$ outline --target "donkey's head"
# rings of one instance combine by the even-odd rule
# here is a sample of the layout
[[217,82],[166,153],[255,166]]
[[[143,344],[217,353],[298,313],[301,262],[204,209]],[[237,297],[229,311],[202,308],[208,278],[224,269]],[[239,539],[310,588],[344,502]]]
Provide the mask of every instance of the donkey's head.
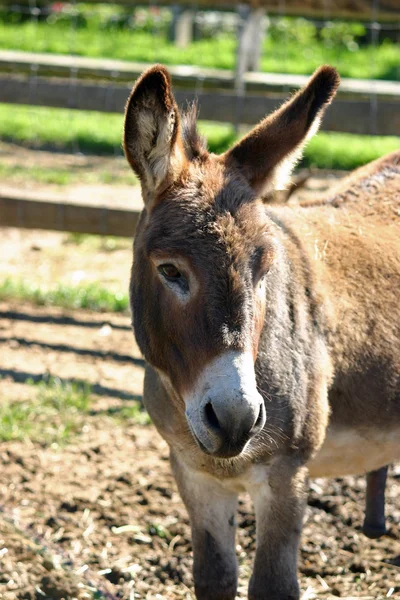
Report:
[[189,428],[200,447],[212,456],[225,457],[238,455],[253,436],[263,428],[266,417],[263,399],[257,389],[254,367],[265,318],[268,274],[278,254],[275,227],[266,214],[260,196],[293,161],[299,150],[316,126],[323,111],[333,96],[338,84],[338,74],[330,67],[321,67],[305,87],[224,155],[216,156],[208,153],[196,130],[196,115],[194,109],[181,121],[171,90],[170,77],[165,68],[155,65],[138,80],[127,103],[124,142],[127,159],[140,180],[145,207],[136,235],[131,294],[135,332],[138,343],[147,361],[169,380],[183,403]]

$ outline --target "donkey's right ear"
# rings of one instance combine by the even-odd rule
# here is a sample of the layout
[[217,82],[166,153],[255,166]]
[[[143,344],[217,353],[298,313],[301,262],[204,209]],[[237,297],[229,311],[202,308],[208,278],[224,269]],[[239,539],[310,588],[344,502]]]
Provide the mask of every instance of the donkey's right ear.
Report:
[[184,168],[187,161],[180,132],[180,121],[178,109],[171,90],[171,80],[168,72],[162,65],[156,65],[145,72],[137,81],[128,100],[125,113],[124,148],[126,157],[132,168],[139,178],[142,186],[143,199],[147,208],[151,206],[157,194],[161,192],[178,177]]
[[226,163],[240,169],[242,173],[256,193],[262,195],[270,185],[281,190],[280,185],[288,176],[295,163],[301,156],[301,152],[306,142],[316,131],[325,110],[333,98],[340,81],[339,75],[333,67],[326,65],[319,68],[313,75],[305,86],[287,101],[284,105],[262,121],[254,129],[223,156]]

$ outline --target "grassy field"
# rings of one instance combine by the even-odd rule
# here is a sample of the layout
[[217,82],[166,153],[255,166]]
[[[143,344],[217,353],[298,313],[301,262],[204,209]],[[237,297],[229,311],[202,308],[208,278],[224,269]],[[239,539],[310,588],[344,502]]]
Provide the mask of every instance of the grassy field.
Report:
[[27,301],[40,306],[58,306],[69,309],[86,309],[96,311],[119,312],[123,312],[127,311],[129,303],[128,295],[119,291],[112,291],[103,287],[97,283],[91,283],[73,286],[60,284],[47,288],[41,287],[35,284],[8,277],[0,283],[0,300],[16,300]]
[[[200,38],[184,49],[177,48],[169,39],[171,12],[166,9],[137,9],[133,12],[112,5],[62,4],[56,3],[45,18],[37,18],[0,7],[0,48],[43,52],[70,53],[86,56],[115,58],[172,64],[193,64],[212,67],[233,68],[235,60],[236,26],[233,19],[214,15],[215,22],[205,19],[200,28]],[[363,24],[332,21],[319,28],[307,20],[299,18],[273,18],[270,23],[264,43],[261,68],[266,71],[288,73],[309,73],[319,65],[327,62],[336,65],[343,76],[400,79],[400,46],[384,36],[386,32],[380,31],[377,46],[370,44],[370,33]],[[0,139],[33,148],[84,154],[121,155],[122,115],[5,105],[0,106]],[[321,133],[307,146],[301,166],[316,166],[322,168],[352,169],[399,147],[400,139],[395,137],[374,137]],[[0,166],[0,177],[16,182],[29,180],[45,184],[67,185],[73,183],[136,183],[130,172],[116,174],[111,170],[104,170],[100,173],[72,173],[67,167],[49,168],[34,165],[10,164],[3,162]],[[200,122],[200,130],[207,137],[210,151],[217,153],[225,151],[236,139],[234,129],[230,125]]]
[[133,173],[126,169],[126,175],[116,174],[110,170],[100,170],[88,172],[82,170],[74,171],[70,167],[60,168],[37,166],[9,165],[0,163],[0,179],[11,181],[17,184],[29,181],[33,181],[42,184],[51,184],[59,186],[63,186],[77,184],[129,184],[136,185],[137,181]]
[[341,133],[327,133],[321,132],[314,137],[309,143],[305,150],[304,157],[301,165],[306,167],[313,166],[320,168],[350,170],[363,165],[388,153],[399,149],[400,145],[400,137],[394,137],[364,136]]
[[82,416],[89,411],[91,403],[91,391],[89,385],[79,385],[75,383],[64,382],[57,378],[51,378],[46,381],[42,381],[38,383],[29,382],[32,391],[30,400],[18,401],[2,401],[0,408],[0,441],[29,439],[46,443],[63,443],[67,441],[82,428]]
[[[45,148],[73,152],[81,152],[91,154],[122,155],[122,137],[123,115],[49,108],[41,107],[30,107],[0,104],[0,140],[19,143],[32,147]],[[231,125],[200,122],[200,130],[208,139],[210,150],[217,153],[222,152],[234,141],[235,137],[234,131]]]
[[[0,407],[0,442],[12,440],[29,440],[46,445],[54,444],[63,445],[74,439],[82,430],[95,402],[95,398],[90,385],[84,381],[79,383],[61,379],[57,377],[45,377],[39,381],[29,380],[30,392],[27,399],[21,400],[8,400],[3,398]],[[104,415],[116,422],[126,423],[130,420],[141,425],[149,424],[150,419],[142,404],[137,400],[131,400],[129,404],[108,409]]]
[[[25,107],[0,104],[0,139],[30,147],[94,154],[122,155],[121,141],[122,133],[122,115],[45,108],[41,107]],[[352,169],[396,149],[400,146],[400,139],[396,137],[378,137],[322,132],[312,139],[306,148],[302,166],[316,166],[321,168]],[[39,167],[9,166],[2,164],[0,168],[0,175],[10,176],[14,173],[22,177],[45,183],[55,183],[61,185],[79,181],[79,176],[73,175],[65,168],[52,170]],[[213,152],[218,153],[225,151],[236,139],[233,127],[227,124],[219,124],[200,121],[199,128],[208,140],[209,149]],[[134,179],[127,170],[126,175],[116,177],[110,170],[98,174],[100,183],[134,183]],[[83,173],[79,182],[85,182],[85,174]],[[86,182],[93,183],[95,175],[91,174],[92,179]]]
[[48,108],[42,107],[31,107],[0,104],[0,139],[7,141],[19,143],[32,147],[47,148],[72,152],[80,152],[96,154],[122,154],[121,144],[123,120],[122,115]]
[[[170,13],[165,10],[156,13],[140,10],[129,16],[119,7],[96,7],[77,4],[76,8],[53,13],[44,20],[18,19],[19,14],[0,10],[0,48],[99,57],[116,58],[126,60],[172,64],[182,64],[233,69],[235,64],[236,30],[234,26],[204,26],[201,31],[202,38],[195,41],[186,48],[177,48],[168,38]],[[400,78],[400,46],[384,36],[384,31],[380,32],[379,43],[375,46],[369,43],[370,34],[362,24],[330,21],[319,30],[309,21],[299,18],[278,18],[271,21],[263,46],[261,70],[271,72],[307,74],[323,63],[336,65],[343,77],[358,77],[396,80]]]

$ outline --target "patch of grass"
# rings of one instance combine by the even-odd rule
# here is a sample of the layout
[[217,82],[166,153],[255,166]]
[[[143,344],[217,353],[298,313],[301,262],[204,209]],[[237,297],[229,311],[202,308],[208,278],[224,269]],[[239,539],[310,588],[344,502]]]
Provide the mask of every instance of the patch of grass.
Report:
[[151,423],[150,417],[147,412],[144,408],[142,404],[137,401],[133,401],[128,405],[114,408],[107,411],[107,415],[114,419],[117,423],[125,423],[128,421],[141,425],[147,425]]
[[[49,147],[66,151],[74,148],[95,153],[114,154],[116,149],[122,153],[120,146],[122,116],[108,114],[47,108],[17,107],[0,103],[0,139],[40,148]],[[321,132],[312,139],[305,150],[304,166],[313,165],[317,167],[350,170],[396,149],[400,146],[400,138],[393,136],[364,136],[349,134]],[[218,154],[228,149],[237,139],[232,125],[205,121],[199,121],[199,130],[207,138],[209,150]],[[85,172],[69,175],[67,171],[26,167],[17,166],[14,171],[20,176],[26,178],[38,178],[45,183],[68,183],[85,181]],[[99,179],[107,183],[112,182],[112,173],[99,173]],[[136,183],[127,165],[126,183]],[[0,174],[10,172],[9,168],[3,165],[0,169]],[[126,179],[123,174],[122,180],[118,177],[118,182]]]
[[[277,21],[277,25],[264,42],[261,66],[261,71],[300,74],[309,74],[322,64],[330,64],[338,69],[341,77],[398,80],[400,76],[400,46],[390,40],[383,39],[377,46],[365,43],[365,28],[359,23],[331,22],[318,33],[313,24],[305,19],[295,19],[285,18]],[[353,28],[360,28],[364,39],[360,41]]]
[[64,242],[65,245],[71,245],[84,247],[84,249],[89,251],[100,250],[111,253],[118,250],[127,249],[131,249],[132,243],[131,239],[114,236],[101,236],[92,234],[74,233],[68,233]]
[[73,245],[80,246],[84,244],[89,240],[91,239],[91,234],[88,234],[72,232],[73,233],[68,233],[66,239],[64,243]]
[[[126,174],[117,174],[107,170],[103,170],[97,173],[93,172],[90,175],[87,180],[83,179],[85,183],[99,183],[108,185],[113,184],[125,184],[138,185],[138,180],[128,166],[127,168]],[[82,182],[82,178],[80,181]],[[78,181],[78,174],[77,179]]]
[[[76,435],[80,433],[87,419],[92,413],[93,396],[91,386],[85,382],[75,382],[65,381],[56,377],[48,377],[39,382],[28,380],[27,385],[31,387],[32,396],[29,400],[19,401],[1,401],[0,406],[0,442],[15,440],[23,441],[28,439],[32,441],[48,445],[53,444],[61,445],[67,443]],[[130,421],[136,424],[145,425],[150,424],[150,419],[142,404],[138,401],[133,401],[129,404],[93,414],[103,414],[121,424],[125,424]]]
[[[305,149],[303,158],[300,164],[301,167],[312,167],[345,170],[352,170],[400,148],[400,138],[395,136],[364,136],[345,133],[327,132],[320,132],[310,140]],[[200,122],[199,128],[209,141],[209,147],[212,152],[221,153],[226,151],[237,140],[233,127],[229,125]]]
[[205,121],[199,121],[198,128],[200,132],[207,140],[207,144],[210,151],[211,152],[218,154],[225,152],[236,141],[237,137],[233,126],[229,124],[216,123]]
[[51,168],[39,166],[28,166],[4,164],[0,163],[0,178],[7,179],[17,183],[31,181],[43,184],[51,184],[61,186],[76,184],[130,184],[134,185],[138,182],[127,166],[126,175],[117,174],[104,170],[93,171],[73,170],[73,167],[59,168]]
[[1,402],[0,407],[0,441],[29,439],[48,444],[54,443],[61,444],[67,442],[72,436],[80,431],[83,425],[83,415],[87,413],[91,402],[91,392],[90,385],[65,382],[57,378],[51,378],[38,383],[28,382],[32,387],[32,394],[33,398],[29,401],[13,402]]
[[341,133],[328,133],[322,132],[311,139],[305,150],[302,166],[315,166],[319,168],[350,170],[366,164],[384,155],[400,148],[400,138],[393,136],[382,137],[374,136],[363,136]]
[[45,306],[51,305],[58,306],[70,309],[86,309],[96,311],[119,312],[123,312],[127,311],[129,304],[128,295],[119,291],[114,291],[103,288],[98,283],[91,283],[84,285],[70,286],[59,284],[51,288],[40,287],[35,284],[13,279],[8,277],[4,281],[0,283],[0,300],[18,300],[30,302],[36,305]]
[[17,182],[28,180],[46,184],[67,185],[71,183],[72,176],[68,171],[61,169],[53,169],[38,167],[25,167],[18,165],[9,165],[0,163],[0,177],[4,178],[11,179]]
[[122,155],[122,149],[121,145],[123,121],[122,115],[49,108],[45,107],[26,107],[7,104],[0,104],[0,138],[5,141],[19,143],[25,146],[75,152],[79,151],[90,154]]
[[[79,151],[90,154],[123,155],[121,143],[123,120],[122,115],[84,111],[38,107],[17,106],[9,104],[0,104],[0,139],[29,147],[41,149],[47,148],[62,151]],[[234,129],[232,125],[199,121],[199,130],[207,137],[210,151],[217,153],[225,151],[235,139]],[[101,176],[104,183],[115,183],[114,174],[106,171]],[[135,180],[127,168],[126,181],[130,183]],[[51,173],[43,172],[43,177],[52,177]],[[61,170],[55,176],[56,180],[65,171]],[[31,172],[34,176],[35,171],[41,172],[39,168],[33,168]],[[24,168],[19,166],[15,172],[22,172]],[[85,176],[83,171],[80,175],[82,181]],[[2,167],[6,173],[7,166]]]
[[[66,9],[62,14],[53,13],[46,19],[39,20],[29,19],[20,21],[4,9],[0,13],[0,48],[97,57],[103,57],[151,63],[182,64],[228,69],[234,69],[237,40],[236,29],[231,22],[229,26],[220,24],[213,28],[205,26],[201,30],[202,39],[194,41],[186,48],[179,48],[168,39],[168,26],[172,13],[164,11],[155,18],[150,11],[142,11],[142,24],[135,13],[123,15],[119,7],[92,7],[77,3],[69,13]],[[311,22],[305,19],[288,17],[276,18],[271,19],[263,45],[261,67],[263,71],[306,74],[310,73],[318,66],[327,62],[337,67],[343,77],[394,79],[399,78],[400,48],[394,41],[385,38],[385,31],[380,32],[379,43],[375,46],[370,43],[369,34],[363,24],[329,20],[319,29]]]

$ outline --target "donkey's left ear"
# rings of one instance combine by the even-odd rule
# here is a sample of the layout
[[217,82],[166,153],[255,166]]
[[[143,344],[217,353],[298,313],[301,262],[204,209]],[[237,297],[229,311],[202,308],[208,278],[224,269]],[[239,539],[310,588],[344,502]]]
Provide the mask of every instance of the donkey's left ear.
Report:
[[180,133],[180,121],[178,109],[171,90],[171,80],[168,72],[162,65],[156,65],[145,72],[139,79],[134,87],[127,103],[125,115],[124,142],[125,155],[132,168],[141,180],[144,203],[148,209],[151,205],[156,195],[161,192],[179,176],[187,162]]
[[255,191],[260,194],[269,187],[274,187],[278,190],[285,183],[284,179],[288,179],[291,170],[296,162],[301,156],[302,150],[307,140],[317,131],[321,117],[334,96],[340,81],[339,75],[333,67],[327,66],[321,66],[314,74],[305,87],[298,92],[279,109],[266,118],[245,137],[222,157],[227,163],[239,168]]

